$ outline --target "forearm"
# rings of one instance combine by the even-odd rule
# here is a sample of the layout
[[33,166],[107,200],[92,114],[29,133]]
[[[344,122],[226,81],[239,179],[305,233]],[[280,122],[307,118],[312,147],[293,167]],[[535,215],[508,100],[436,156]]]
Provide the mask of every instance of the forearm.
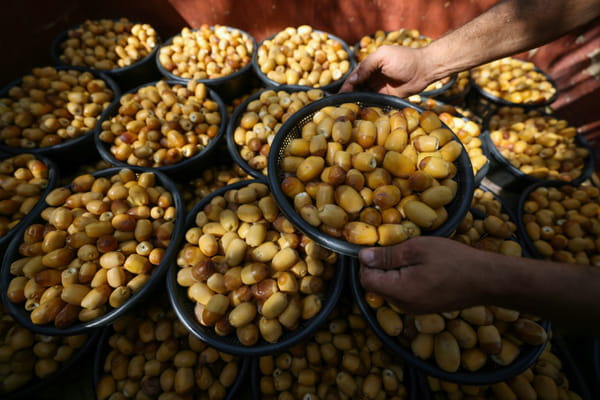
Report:
[[507,0],[501,2],[466,24],[433,42],[423,50],[429,66],[429,79],[433,81],[496,59],[522,52],[549,42],[590,21],[600,15],[600,2],[596,0]]
[[596,267],[550,262],[538,260],[522,259],[497,255],[491,257],[488,265],[490,269],[489,276],[495,277],[495,282],[489,282],[486,298],[487,303],[501,306],[535,314],[577,329],[586,328],[597,334],[600,333],[600,268]]

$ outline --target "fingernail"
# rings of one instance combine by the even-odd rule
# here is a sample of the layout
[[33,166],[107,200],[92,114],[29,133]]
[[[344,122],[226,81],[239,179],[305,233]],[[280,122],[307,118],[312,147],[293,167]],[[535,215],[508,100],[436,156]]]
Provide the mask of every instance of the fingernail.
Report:
[[362,249],[359,254],[360,261],[364,264],[368,266],[372,267],[375,262],[375,257],[376,257],[374,249],[369,248],[367,249]]
[[347,81],[352,84],[356,82],[358,78],[356,74],[352,74],[348,77]]

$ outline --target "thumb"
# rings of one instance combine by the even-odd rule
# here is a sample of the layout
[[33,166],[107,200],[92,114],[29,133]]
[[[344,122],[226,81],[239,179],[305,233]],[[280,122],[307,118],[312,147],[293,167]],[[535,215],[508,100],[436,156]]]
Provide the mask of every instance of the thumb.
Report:
[[393,246],[386,246],[384,247],[376,247],[361,249],[359,253],[359,259],[361,263],[365,266],[372,268],[385,269],[393,269],[397,267],[393,255]]
[[414,245],[408,241],[393,246],[375,247],[361,249],[359,253],[359,259],[362,265],[372,268],[385,269],[385,270],[402,268],[417,264],[419,261],[419,254]]

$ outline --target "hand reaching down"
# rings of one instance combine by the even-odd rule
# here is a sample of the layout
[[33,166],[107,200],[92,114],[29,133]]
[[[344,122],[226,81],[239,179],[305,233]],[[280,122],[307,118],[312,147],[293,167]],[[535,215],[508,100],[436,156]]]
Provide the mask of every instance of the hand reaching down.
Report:
[[427,76],[427,67],[424,63],[423,49],[416,49],[400,46],[382,46],[363,60],[348,77],[339,92],[360,91],[371,91],[401,97],[406,97],[422,91],[429,83]]

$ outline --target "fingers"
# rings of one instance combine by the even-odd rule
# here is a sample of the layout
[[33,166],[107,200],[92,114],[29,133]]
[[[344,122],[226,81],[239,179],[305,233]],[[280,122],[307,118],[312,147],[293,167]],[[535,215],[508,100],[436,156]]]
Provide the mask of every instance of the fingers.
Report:
[[380,67],[381,58],[377,52],[366,57],[352,72],[339,90],[340,93],[354,91],[372,76]]
[[360,269],[360,280],[363,287],[366,291],[370,291],[381,294],[384,297],[396,299],[402,290],[402,270],[393,270],[389,271],[361,266]]
[[375,247],[363,249],[359,252],[359,259],[362,265],[372,268],[383,269],[385,270],[396,269],[414,265],[418,262],[418,255],[415,251],[413,244],[409,241],[393,246]]
[[381,59],[378,54],[373,53],[364,59],[357,67],[353,72],[352,75],[354,75],[351,83],[354,87],[362,85],[366,81],[379,69]]
[[365,291],[376,293],[384,297],[387,301],[406,313],[423,313],[444,311],[451,310],[445,304],[439,303],[439,298],[428,294],[427,289],[427,285],[423,286],[420,282],[415,280],[414,269],[419,267],[391,270],[374,269],[361,266],[359,272],[361,284]]
[[388,85],[379,90],[379,93],[396,96],[396,97],[405,98],[417,93],[421,91],[419,90],[412,90],[408,88],[404,85],[401,85],[396,87]]
[[362,265],[372,268],[387,269],[391,269],[396,268],[395,263],[391,254],[392,250],[392,246],[387,246],[385,247],[375,247],[371,248],[361,249],[359,253],[359,259]]
[[348,77],[344,82],[341,87],[339,91],[339,93],[341,93],[355,91],[356,89],[354,84],[356,80],[356,68]]

